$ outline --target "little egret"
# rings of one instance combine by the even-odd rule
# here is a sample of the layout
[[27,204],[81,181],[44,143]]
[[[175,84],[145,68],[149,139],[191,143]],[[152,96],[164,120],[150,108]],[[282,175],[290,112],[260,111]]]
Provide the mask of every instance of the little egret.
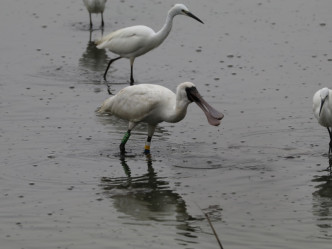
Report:
[[91,30],[93,25],[92,22],[91,14],[94,13],[98,14],[99,12],[101,15],[101,26],[104,27],[103,13],[105,8],[105,4],[107,0],[83,0],[83,2],[87,9],[89,13],[90,21],[90,28]]
[[206,116],[210,125],[218,126],[224,115],[213,108],[204,100],[197,90],[194,84],[190,82],[184,82],[177,87],[176,94],[167,88],[159,85],[151,84],[142,84],[126,87],[121,90],[115,95],[104,101],[104,102],[98,111],[100,113],[109,113],[118,117],[129,121],[128,129],[123,138],[120,145],[120,151],[123,155],[125,152],[125,145],[129,138],[132,130],[138,123],[143,122],[148,123],[148,135],[144,151],[145,155],[150,153],[150,143],[156,127],[158,123],[164,122],[175,123],[180,121],[185,117],[188,105],[193,102],[194,102],[202,109]]
[[332,127],[332,91],[326,87],[324,87],[316,92],[313,97],[313,109],[314,115],[318,121],[320,125],[327,128],[330,137],[329,150],[329,155],[332,151],[332,132],[330,128],[328,127]]
[[130,84],[133,85],[134,83],[133,72],[133,66],[135,58],[142,55],[159,46],[166,38],[171,30],[173,18],[177,15],[185,15],[190,17],[202,23],[202,21],[190,12],[186,6],[182,4],[175,4],[169,11],[164,26],[157,32],[146,26],[141,26],[143,25],[129,27],[118,30],[111,33],[96,42],[97,48],[102,49],[108,49],[115,54],[120,56],[113,59],[111,59],[105,71],[104,76],[104,80],[106,81],[107,72],[111,64],[115,61],[122,58],[126,58],[130,60],[131,71]]

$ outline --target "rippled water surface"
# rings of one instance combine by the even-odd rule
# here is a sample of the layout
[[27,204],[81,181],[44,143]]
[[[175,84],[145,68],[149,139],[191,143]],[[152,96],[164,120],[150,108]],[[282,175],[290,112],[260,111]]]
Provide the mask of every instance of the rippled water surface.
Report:
[[[99,29],[100,16],[93,15],[94,30],[90,33],[88,14],[81,1],[4,0],[0,9],[1,48],[0,85],[0,153],[1,163],[0,186],[0,236],[1,248],[11,249],[64,248],[219,248],[204,213],[208,214],[225,248],[293,248],[331,248],[332,234],[332,193],[331,176],[327,169],[330,164],[327,154],[329,138],[326,129],[318,125],[312,114],[312,97],[315,91],[324,86],[331,86],[332,46],[332,1],[312,0],[275,1],[263,0],[183,1],[194,14],[204,21],[204,25],[184,16],[176,16],[171,34],[159,48],[137,59],[135,63],[135,78],[138,83],[161,84],[173,90],[183,81],[192,81],[210,104],[226,115],[220,127],[209,126],[201,110],[192,104],[183,122],[175,124],[162,123],[156,130],[151,147],[152,153],[149,158],[142,154],[147,126],[142,124],[135,129],[127,145],[129,152],[125,157],[120,157],[118,146],[127,127],[127,123],[114,117],[98,115],[95,111],[109,95],[102,75],[108,62],[114,55],[107,51],[96,49],[92,41],[113,30],[136,24],[145,24],[157,31],[162,26],[168,10],[173,3],[165,1],[108,0],[105,15],[105,30]],[[114,63],[108,74],[110,90],[114,93],[129,83],[129,61],[123,59]]]

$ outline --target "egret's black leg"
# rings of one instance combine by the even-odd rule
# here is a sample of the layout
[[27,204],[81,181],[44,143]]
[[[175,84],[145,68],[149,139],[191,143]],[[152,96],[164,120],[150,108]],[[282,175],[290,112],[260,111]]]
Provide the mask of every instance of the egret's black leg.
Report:
[[101,23],[102,29],[104,26],[104,24],[103,13],[101,13]]
[[332,175],[332,157],[330,154],[329,156],[329,165],[328,169],[330,173],[331,177]]
[[90,24],[90,28],[91,30],[93,26],[92,21],[91,13],[89,11]]
[[130,81],[130,85],[134,85],[133,71],[133,64],[131,64],[131,74]]
[[123,154],[126,152],[125,149],[125,145],[129,138],[131,134],[131,130],[128,130],[125,134],[123,138],[119,147],[120,147],[120,153]]
[[331,154],[332,150],[332,134],[330,129],[329,128],[328,126],[327,129],[329,133],[330,138],[329,147],[329,156]]
[[113,62],[117,60],[123,58],[121,56],[116,58],[110,60],[110,61],[107,67],[103,77],[104,77],[105,82],[106,80],[106,76],[110,66]]
[[112,87],[108,84],[106,84],[107,86],[107,91],[109,95],[112,95],[111,88]]

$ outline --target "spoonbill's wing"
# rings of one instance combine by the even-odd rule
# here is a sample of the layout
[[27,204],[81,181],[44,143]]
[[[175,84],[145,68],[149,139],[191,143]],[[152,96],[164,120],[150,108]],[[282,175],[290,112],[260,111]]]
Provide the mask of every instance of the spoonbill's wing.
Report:
[[[108,112],[120,118],[130,121],[135,122],[139,122],[143,120],[152,113],[156,112],[166,93],[152,85],[146,84],[141,84],[127,87],[123,89],[118,93],[105,101],[99,111],[100,113]],[[170,94],[175,95],[171,91],[167,89],[170,93]]]

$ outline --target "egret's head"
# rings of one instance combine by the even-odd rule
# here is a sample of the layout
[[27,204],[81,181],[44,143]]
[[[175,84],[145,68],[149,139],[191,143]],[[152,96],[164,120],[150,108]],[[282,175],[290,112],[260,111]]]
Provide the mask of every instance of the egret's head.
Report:
[[174,14],[175,15],[185,15],[190,17],[204,24],[201,20],[189,11],[187,7],[183,4],[175,4],[171,10]]
[[319,114],[320,115],[324,104],[329,95],[329,89],[326,87],[325,87],[321,89],[320,92],[321,104]]
[[322,88],[320,91],[320,95],[321,99],[326,99],[328,97],[329,93],[329,89],[326,87]]

